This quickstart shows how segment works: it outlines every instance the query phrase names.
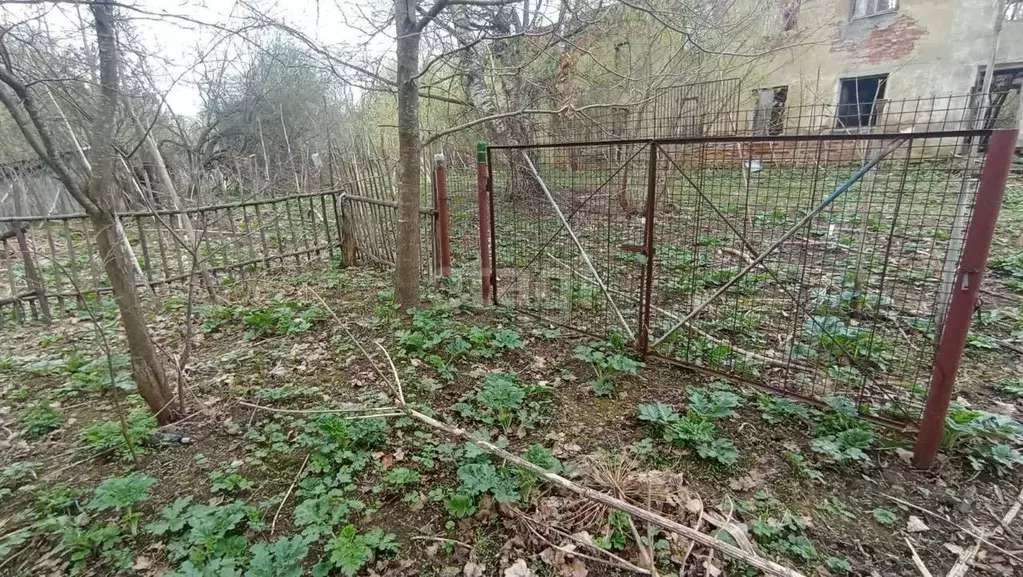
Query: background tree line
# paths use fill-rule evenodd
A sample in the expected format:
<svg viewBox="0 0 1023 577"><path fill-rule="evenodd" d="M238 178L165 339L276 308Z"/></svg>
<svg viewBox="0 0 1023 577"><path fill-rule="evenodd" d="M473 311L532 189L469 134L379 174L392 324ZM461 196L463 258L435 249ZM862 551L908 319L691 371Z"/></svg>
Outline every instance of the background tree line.
<svg viewBox="0 0 1023 577"><path fill-rule="evenodd" d="M153 208L179 208L220 197L236 199L297 187L325 186L323 182L298 181L299 165L332 163L335 158L385 157L396 170L399 223L394 291L405 308L419 305L419 208L426 193L421 161L425 150L470 150L475 139L518 144L570 135L580 120L599 124L625 108L637 119L661 89L682 84L733 77L756 78L758 62L782 51L794 51L810 34L783 33L789 14L773 0L700 1L696 0L398 0L339 6L346 25L360 37L342 43L326 44L261 2L239 1L228 18L205 19L182 7L172 10L105 0L56 1L0 0L0 164L38 158L89 216L131 350L134 377L139 390L163 424L186 413L180 386L176 392L145 323L146 298L140 270L115 213L131 202ZM190 62L170 61L140 32L154 19L200 35ZM186 217L176 235L193 253L193 272L215 300L217 290L204 271L193 226ZM168 90L188 84L200 104L194 113L183 114L168 105Z"/></svg>

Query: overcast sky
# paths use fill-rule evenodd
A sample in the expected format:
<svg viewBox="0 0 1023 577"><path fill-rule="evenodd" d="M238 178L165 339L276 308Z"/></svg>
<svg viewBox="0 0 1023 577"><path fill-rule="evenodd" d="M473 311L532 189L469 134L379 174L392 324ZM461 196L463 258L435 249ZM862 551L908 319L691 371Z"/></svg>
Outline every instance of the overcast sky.
<svg viewBox="0 0 1023 577"><path fill-rule="evenodd" d="M186 71L195 62L197 51L206 51L215 40L224 36L223 32L215 29L194 25L177 18L166 18L158 21L137 20L135 27L144 37L145 45L174 62L163 71L161 82L166 86L171 85L173 79L186 72L185 76L171 88L168 94L168 103L176 114L191 115L198 111L200 104L193 80ZM367 36L357 28L347 25L346 21L358 26L369 12L371 0L249 0L249 6L258 5L261 12L285 23L323 44L357 43L367 41ZM249 13L248 7L237 0L136 0L135 4L144 7L147 11L183 15L207 23L223 25L238 24L231 18ZM378 54L393 49L389 28L386 36L380 35L366 49ZM134 18L129 9L123 14ZM241 42L235 38L235 46Z"/></svg>
<svg viewBox="0 0 1023 577"><path fill-rule="evenodd" d="M225 36L224 31L195 22L231 27L239 25L238 17L251 13L249 7L257 6L260 12L283 22L325 45L365 43L369 37L360 30L372 6L383 7L385 0L119 0L122 5L139 7L139 11L122 7L121 15L131 19L145 51L163 57L150 60L149 64L162 90L169 90L167 100L175 114L194 115L201 106L194 78L188 71L196 62L197 54L208 51L212 44ZM19 22L29 15L45 13L45 23L53 35L80 46L79 13L89 21L88 7L71 4L17 5L0 3L0 22L7 24ZM385 35L380 35L368 43L366 50L376 55L393 50L392 30L388 28ZM88 33L90 42L95 41L91 29ZM234 46L241 45L241 40L233 39Z"/></svg>

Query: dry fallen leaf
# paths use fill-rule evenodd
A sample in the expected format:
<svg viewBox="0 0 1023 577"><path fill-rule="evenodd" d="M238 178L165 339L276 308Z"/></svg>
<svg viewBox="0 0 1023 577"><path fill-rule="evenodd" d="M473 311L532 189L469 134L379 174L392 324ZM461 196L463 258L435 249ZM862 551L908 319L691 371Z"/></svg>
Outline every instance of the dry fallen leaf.
<svg viewBox="0 0 1023 577"><path fill-rule="evenodd" d="M463 577L483 577L486 567L484 563L477 563L473 561L468 561L463 568Z"/></svg>
<svg viewBox="0 0 1023 577"><path fill-rule="evenodd" d="M586 577L588 573L588 569L581 559L574 559L572 562L563 564L559 566L557 572L560 577Z"/></svg>
<svg viewBox="0 0 1023 577"><path fill-rule="evenodd" d="M713 577L719 577L722 573L721 569L714 565L711 559L708 559L704 561L703 565L706 571L706 575Z"/></svg>
<svg viewBox="0 0 1023 577"><path fill-rule="evenodd" d="M907 464L911 464L913 456L913 452L906 449L900 448L896 448L895 452L900 459Z"/></svg>
<svg viewBox="0 0 1023 577"><path fill-rule="evenodd" d="M963 547L956 545L952 543L944 543L943 547L954 555L961 556L965 551Z"/></svg>
<svg viewBox="0 0 1023 577"><path fill-rule="evenodd" d="M504 571L504 577L533 577L534 575L524 560L520 558Z"/></svg>
<svg viewBox="0 0 1023 577"><path fill-rule="evenodd" d="M918 533L928 531L929 527L917 516L910 516L907 523L906 531L912 533Z"/></svg>
<svg viewBox="0 0 1023 577"><path fill-rule="evenodd" d="M146 557L141 555L136 558L134 563L132 567L134 571L139 572L148 570L152 566L152 562Z"/></svg>
<svg viewBox="0 0 1023 577"><path fill-rule="evenodd" d="M731 489L738 492L747 491L760 487L765 482L765 476L764 472L758 469L754 469L749 473L740 477L732 479L729 484Z"/></svg>
<svg viewBox="0 0 1023 577"><path fill-rule="evenodd" d="M688 512L694 515L700 514L703 510L703 504L701 499L697 497L688 500L686 504L686 508Z"/></svg>

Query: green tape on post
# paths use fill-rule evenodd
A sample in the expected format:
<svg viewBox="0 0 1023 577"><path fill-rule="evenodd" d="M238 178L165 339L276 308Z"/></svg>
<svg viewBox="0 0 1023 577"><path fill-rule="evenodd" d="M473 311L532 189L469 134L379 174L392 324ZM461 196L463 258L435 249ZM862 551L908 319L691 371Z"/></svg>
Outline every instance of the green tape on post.
<svg viewBox="0 0 1023 577"><path fill-rule="evenodd" d="M476 148L477 162L483 163L487 161L487 146L486 142L481 140L476 142Z"/></svg>

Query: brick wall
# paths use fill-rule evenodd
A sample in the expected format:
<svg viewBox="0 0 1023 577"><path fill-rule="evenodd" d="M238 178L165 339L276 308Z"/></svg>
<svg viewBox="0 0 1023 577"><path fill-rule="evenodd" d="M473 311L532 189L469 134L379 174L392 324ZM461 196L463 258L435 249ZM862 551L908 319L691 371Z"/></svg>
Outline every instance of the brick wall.
<svg viewBox="0 0 1023 577"><path fill-rule="evenodd" d="M872 18L862 19L847 23L837 24L830 49L831 53L841 53L848 63L870 65L891 61L898 61L912 54L918 40L929 32L920 26L916 19L906 14L900 13L892 19ZM864 27L870 27L865 36L857 33Z"/></svg>

